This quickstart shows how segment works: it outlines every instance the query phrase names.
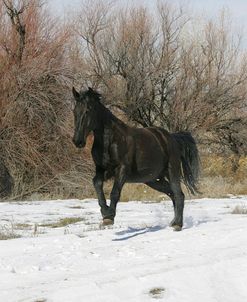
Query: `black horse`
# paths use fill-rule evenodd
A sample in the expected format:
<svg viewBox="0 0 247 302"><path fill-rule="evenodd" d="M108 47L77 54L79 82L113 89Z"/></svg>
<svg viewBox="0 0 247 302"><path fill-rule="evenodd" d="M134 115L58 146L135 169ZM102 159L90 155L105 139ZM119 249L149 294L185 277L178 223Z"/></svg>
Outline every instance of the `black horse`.
<svg viewBox="0 0 247 302"><path fill-rule="evenodd" d="M86 91L78 92L73 87L72 91L76 102L74 110L74 114L75 130L73 140L76 147L81 148L85 146L88 135L92 130L94 135L94 142L92 148L92 155L96 168L96 174L93 179L93 183L97 194L103 220L103 224L113 224L116 213L116 208L123 186L126 182L131 183L144 183L154 189L166 194L171 198L174 208L175 216L170 225L176 230L181 230L183 222L184 195L181 188L181 181L183 181L190 192L194 194L197 190L196 184L198 179L199 169L199 156L195 141L189 132L181 132L172 134L161 128L156 127L140 128L130 127L113 115L101 102L101 95L97 92L90 88ZM104 181L111 178L115 179L110 196L110 204L108 207L103 189L103 185Z"/></svg>

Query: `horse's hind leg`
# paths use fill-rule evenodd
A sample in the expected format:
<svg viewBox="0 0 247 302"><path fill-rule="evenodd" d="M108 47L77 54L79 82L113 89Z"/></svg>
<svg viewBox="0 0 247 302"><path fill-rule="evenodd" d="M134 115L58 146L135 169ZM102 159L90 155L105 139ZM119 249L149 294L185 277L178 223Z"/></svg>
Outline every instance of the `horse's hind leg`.
<svg viewBox="0 0 247 302"><path fill-rule="evenodd" d="M171 226L175 229L173 230L179 231L182 229L183 223L183 218L184 200L184 195L181 188L180 182L175 182L170 184L174 195L174 209L175 215L173 220L171 221L170 226Z"/></svg>
<svg viewBox="0 0 247 302"><path fill-rule="evenodd" d="M172 190L169 182L164 179L159 179L159 180L151 182L146 183L146 185L147 185L153 189L154 189L167 195L170 197L173 203L174 210L175 212L175 201L174 194ZM170 224L171 227L173 224L174 218Z"/></svg>
<svg viewBox="0 0 247 302"><path fill-rule="evenodd" d="M148 186L160 192L167 194L171 199L173 203L175 215L174 219L171 221L170 226L172 226L176 231L181 230L183 223L183 215L184 199L184 195L181 189L180 182L172 181L174 182L170 183L163 179L162 179L155 181L146 183Z"/></svg>
<svg viewBox="0 0 247 302"><path fill-rule="evenodd" d="M144 183L153 189L165 194L169 196L173 202L174 207L175 206L173 192L171 189L169 182L164 179L160 179L158 180L151 182Z"/></svg>
<svg viewBox="0 0 247 302"><path fill-rule="evenodd" d="M171 222L170 225L175 229L173 230L179 231L182 229L183 223L183 219L184 199L184 194L182 191L180 181L180 176L177 171L181 171L177 169L179 169L179 167L173 166L175 167L170 167L169 170L169 176L170 186L173 193L174 203L174 210L175 214L174 218Z"/></svg>

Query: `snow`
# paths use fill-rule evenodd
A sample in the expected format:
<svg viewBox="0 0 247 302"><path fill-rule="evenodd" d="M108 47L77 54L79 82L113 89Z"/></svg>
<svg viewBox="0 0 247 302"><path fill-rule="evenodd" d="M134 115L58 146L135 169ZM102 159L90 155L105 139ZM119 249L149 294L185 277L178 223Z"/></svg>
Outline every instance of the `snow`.
<svg viewBox="0 0 247 302"><path fill-rule="evenodd" d="M187 302L247 302L247 238L247 215L235 214L231 213L236 205L247 206L247 196L233 198L219 199L203 199L186 201L183 232L174 232L168 225L173 216L173 210L170 202L155 203L139 202L119 203L117 217L113 227L101 228L99 224L101 218L96 200L69 200L26 202L8 202L0 203L0 232L8 230L22 236L21 238L0 241L0 302L85 302L122 302L157 301L176 302L180 301ZM69 217L82 217L82 221L59 228L52 228L44 225Z"/></svg>

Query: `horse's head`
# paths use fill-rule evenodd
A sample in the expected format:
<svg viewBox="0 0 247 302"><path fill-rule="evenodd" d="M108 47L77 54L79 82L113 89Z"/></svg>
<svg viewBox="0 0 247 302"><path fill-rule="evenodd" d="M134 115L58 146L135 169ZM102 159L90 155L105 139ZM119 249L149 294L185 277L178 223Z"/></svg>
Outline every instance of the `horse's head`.
<svg viewBox="0 0 247 302"><path fill-rule="evenodd" d="M74 123L75 127L73 141L76 147L81 148L85 147L86 143L86 139L91 131L95 130L97 123L97 104L100 95L91 88L85 91L78 93L73 86L72 90L74 97L76 101L74 109Z"/></svg>

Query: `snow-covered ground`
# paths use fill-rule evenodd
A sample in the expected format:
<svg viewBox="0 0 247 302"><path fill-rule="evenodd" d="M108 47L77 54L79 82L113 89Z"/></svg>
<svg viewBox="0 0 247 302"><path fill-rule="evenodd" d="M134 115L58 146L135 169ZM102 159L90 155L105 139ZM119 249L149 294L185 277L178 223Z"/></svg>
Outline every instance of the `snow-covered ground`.
<svg viewBox="0 0 247 302"><path fill-rule="evenodd" d="M118 302L160 301L173 302L247 302L247 215L235 215L230 213L236 205L247 206L247 197L224 199L204 199L187 201L185 207L184 228L182 232L174 232L168 226L173 216L173 210L170 202L156 203L143 203L139 202L119 203L117 216L114 227L101 229L99 225L100 217L99 210L96 200L77 200L7 203L0 203L0 232L7 232L22 235L20 239L0 240L0 302L7 302ZM56 222L67 217L80 217L82 221L64 227L50 228Z"/></svg>

